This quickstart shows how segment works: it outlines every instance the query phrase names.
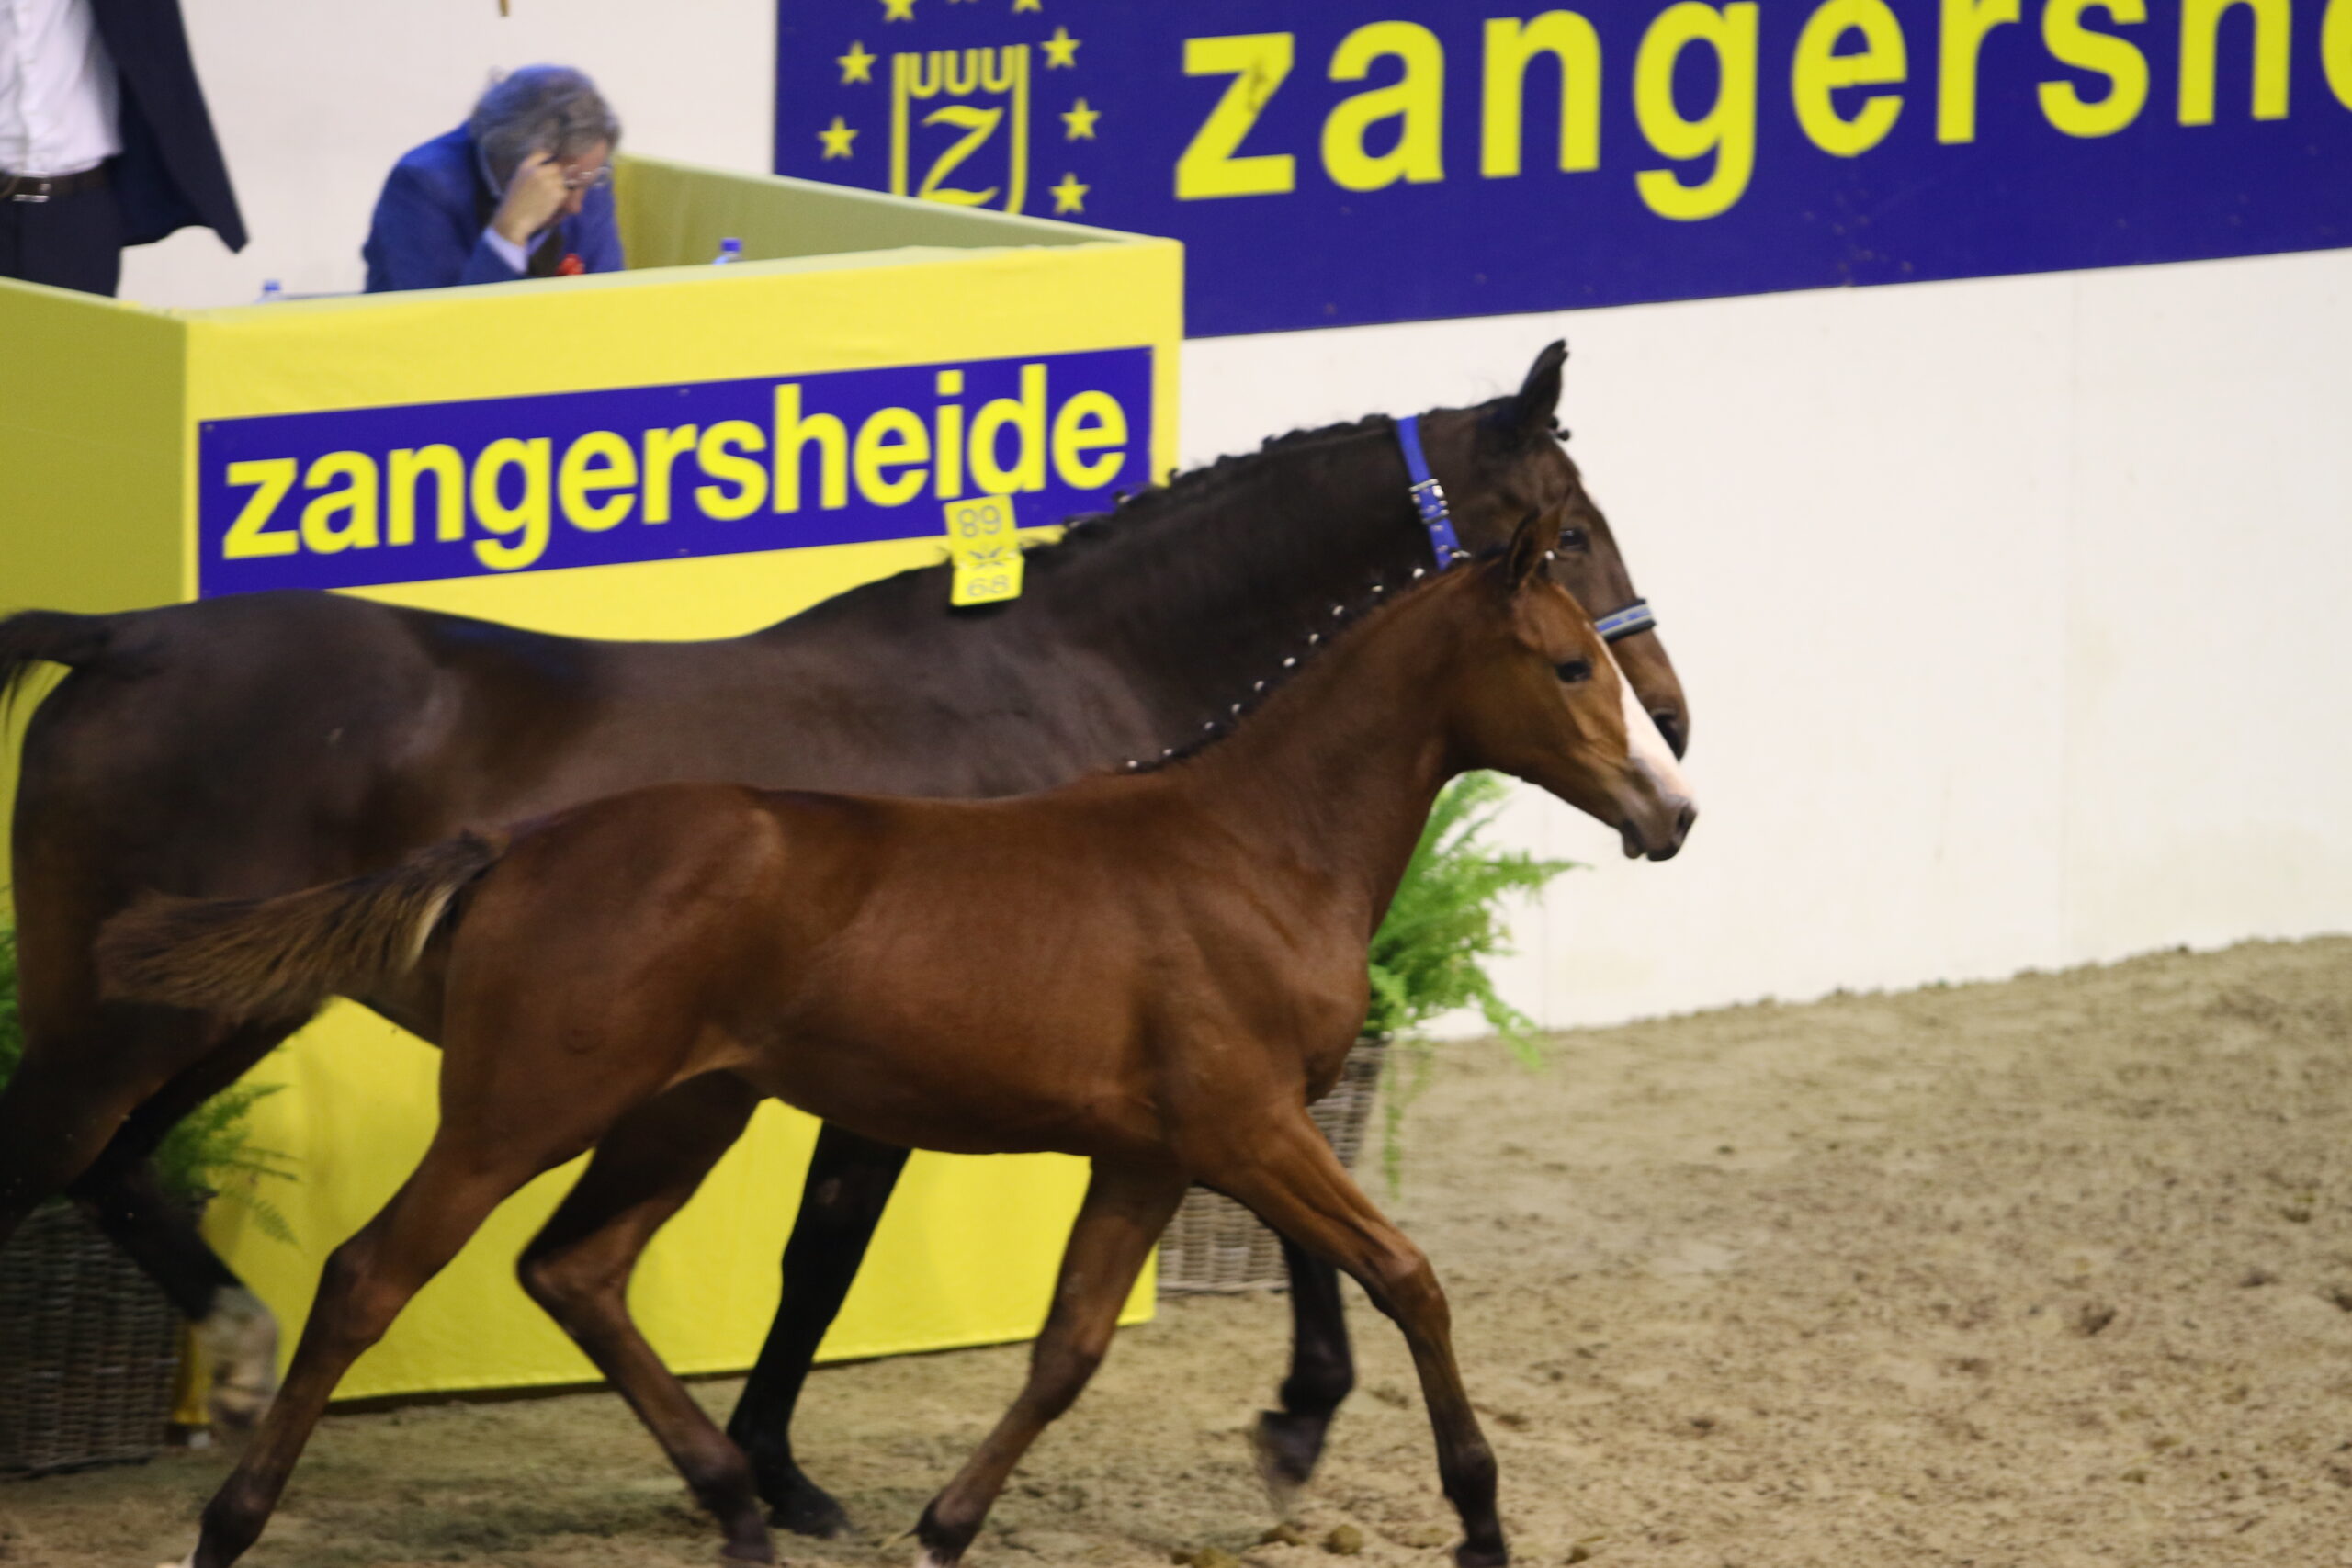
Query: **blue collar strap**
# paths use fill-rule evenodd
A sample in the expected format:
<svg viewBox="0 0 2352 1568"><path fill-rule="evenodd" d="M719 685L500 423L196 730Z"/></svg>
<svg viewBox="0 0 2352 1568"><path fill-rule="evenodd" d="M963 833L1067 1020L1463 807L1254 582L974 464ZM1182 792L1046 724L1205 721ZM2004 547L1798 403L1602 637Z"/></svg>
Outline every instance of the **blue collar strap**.
<svg viewBox="0 0 2352 1568"><path fill-rule="evenodd" d="M1656 618L1645 600L1636 599L1623 608L1598 620L1595 626L1606 643L1613 644L1642 632L1654 629L1657 624Z"/></svg>
<svg viewBox="0 0 2352 1568"><path fill-rule="evenodd" d="M1444 570L1466 554L1459 545L1442 488L1431 473L1420 442L1417 415L1395 420L1396 436L1411 481L1411 492L1421 522L1429 535L1438 570Z"/></svg>

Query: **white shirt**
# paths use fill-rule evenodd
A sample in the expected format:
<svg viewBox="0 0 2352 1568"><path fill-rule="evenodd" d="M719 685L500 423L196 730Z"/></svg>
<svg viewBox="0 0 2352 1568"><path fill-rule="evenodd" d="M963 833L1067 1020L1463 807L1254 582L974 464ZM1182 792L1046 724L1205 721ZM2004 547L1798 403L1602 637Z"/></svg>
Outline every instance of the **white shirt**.
<svg viewBox="0 0 2352 1568"><path fill-rule="evenodd" d="M58 177L92 168L122 150L119 123L119 85L116 67L97 32L88 0L0 0L0 174Z"/></svg>

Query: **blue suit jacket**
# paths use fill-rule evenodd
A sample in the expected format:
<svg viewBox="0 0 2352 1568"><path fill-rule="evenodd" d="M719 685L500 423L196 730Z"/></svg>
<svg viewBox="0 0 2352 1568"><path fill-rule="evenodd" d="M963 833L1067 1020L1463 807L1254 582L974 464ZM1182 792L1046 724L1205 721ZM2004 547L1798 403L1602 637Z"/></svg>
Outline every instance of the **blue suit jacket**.
<svg viewBox="0 0 2352 1568"><path fill-rule="evenodd" d="M379 292L510 281L526 276L512 267L482 239L496 205L469 132L461 127L406 152L392 170L376 207L363 254L367 264L367 291ZM563 252L578 255L588 273L618 271L624 266L611 188L607 186L589 192L578 215L561 219L557 226Z"/></svg>

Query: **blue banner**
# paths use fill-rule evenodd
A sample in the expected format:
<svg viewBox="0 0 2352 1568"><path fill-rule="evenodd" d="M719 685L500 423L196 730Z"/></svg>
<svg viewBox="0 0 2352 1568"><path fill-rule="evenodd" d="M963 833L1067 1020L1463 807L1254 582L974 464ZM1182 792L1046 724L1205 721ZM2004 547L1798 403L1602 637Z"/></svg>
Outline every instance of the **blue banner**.
<svg viewBox="0 0 2352 1568"><path fill-rule="evenodd" d="M1114 491L1148 481L1152 351L1138 347L1023 358L222 420L199 426L198 488L198 592L203 595L289 587L326 589L902 538L944 532L944 503L966 495L1012 494L1023 526L1109 507Z"/></svg>
<svg viewBox="0 0 2352 1568"><path fill-rule="evenodd" d="M1188 332L1204 335L2217 257L2352 244L2352 0L1602 0L1576 10L1402 0L1199 0L1170 6L1080 0L780 0L775 167L781 173L1178 238L1187 245Z"/></svg>

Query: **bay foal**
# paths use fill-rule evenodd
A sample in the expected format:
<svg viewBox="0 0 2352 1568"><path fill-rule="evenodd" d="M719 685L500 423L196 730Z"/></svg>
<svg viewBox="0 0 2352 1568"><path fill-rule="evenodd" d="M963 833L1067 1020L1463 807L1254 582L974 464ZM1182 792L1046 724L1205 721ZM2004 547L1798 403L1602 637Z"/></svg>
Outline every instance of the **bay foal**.
<svg viewBox="0 0 2352 1568"><path fill-rule="evenodd" d="M1306 1106L1332 1084L1366 1008L1364 953L1442 784L1472 767L1509 771L1622 829L1628 854L1672 855L1694 814L1673 761L1582 609L1542 571L1552 532L1532 519L1498 556L1436 578L1342 632L1231 735L1169 765L991 802L939 802L697 784L659 785L582 806L519 831L509 844L461 838L378 874L263 901L152 899L107 926L98 953L109 994L259 1019L300 1019L334 992L438 1022L443 1122L417 1169L380 1213L331 1258L285 1387L245 1456L207 1509L191 1568L227 1568L258 1536L339 1377L496 1207L530 1179L594 1145L631 1110L681 1086L720 1096L770 1095L888 1144L966 1153L1058 1151L1090 1158L1093 1169L1023 1392L917 1527L927 1564L958 1561L1022 1454L1091 1375L1144 1258L1192 1181L1239 1198L1294 1244L1352 1274L1407 1335L1431 1416L1443 1489L1464 1522L1463 1565L1504 1562L1494 1465L1454 1364L1445 1301L1424 1257L1366 1201L1313 1127ZM624 1272L584 1290L534 1291L643 1416L744 1560L771 1558L749 1466L655 1358L627 1316ZM606 1182L605 1227L533 1244L544 1270L611 1245L660 1194L640 1172L592 1168L582 1187Z"/></svg>

